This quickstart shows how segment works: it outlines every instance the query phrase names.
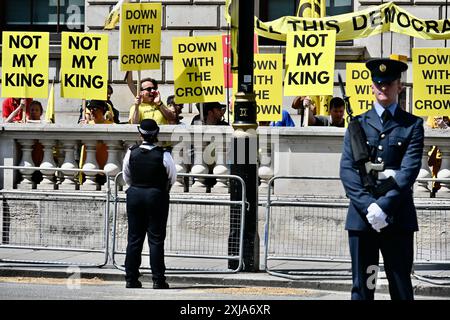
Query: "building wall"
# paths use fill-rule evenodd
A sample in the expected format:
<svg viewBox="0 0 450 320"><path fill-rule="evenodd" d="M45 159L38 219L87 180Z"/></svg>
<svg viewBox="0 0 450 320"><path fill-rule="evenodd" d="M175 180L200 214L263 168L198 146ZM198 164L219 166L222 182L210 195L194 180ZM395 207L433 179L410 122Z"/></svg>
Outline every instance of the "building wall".
<svg viewBox="0 0 450 320"><path fill-rule="evenodd" d="M173 0L153 1L144 0L140 2L162 2L161 68L157 70L142 71L142 77L152 77L158 80L161 94L164 100L173 92L173 81L172 38L179 36L194 36L218 34L227 34L228 28L224 17L225 1L205 0ZM345 81L345 67L347 62L365 61L369 57L388 56L392 53L405 55L410 59L412 47L446 47L446 40L423 40L395 33L385 33L380 35L354 40L353 46L347 47L343 46L336 49L335 95L340 95L337 83L337 73L341 74ZM118 65L119 43L119 29L108 31L103 29L105 19L112 7L116 4L118 0L85 0L85 32L92 32L105 33L109 35L109 52L110 58L109 79L114 89L112 100L116 108L120 109L122 122L128 119L128 110L133 101L133 97L124 80L125 73L120 71ZM446 15L445 10L445 0L430 0L426 1L402 0L394 2L419 18L443 19ZM78 117L81 104L80 100L60 98L56 93L56 118L59 123L76 123ZM60 48L56 45L50 47L50 78L59 78L60 60ZM354 0L354 10L358 11L373 5L378 5L387 1L368 0L360 1ZM295 122L299 126L299 116L296 111L290 108L293 97L284 97L283 105L293 116ZM284 53L286 48L278 46L260 47L260 53ZM194 106L190 105L184 108L184 122L189 123L191 118L197 111ZM407 100L411 99L411 83L412 75L410 67L407 73ZM255 0L255 13L259 12L258 6L259 0ZM45 107L47 99L38 99ZM55 88L59 93L59 82ZM134 72L135 80L138 75ZM228 97L232 94L230 90Z"/></svg>

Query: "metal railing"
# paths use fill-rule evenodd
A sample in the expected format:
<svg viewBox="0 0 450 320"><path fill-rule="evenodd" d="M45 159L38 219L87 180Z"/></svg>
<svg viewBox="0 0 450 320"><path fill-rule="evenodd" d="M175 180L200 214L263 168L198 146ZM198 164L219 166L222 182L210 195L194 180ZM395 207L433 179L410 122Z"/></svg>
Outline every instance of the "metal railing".
<svg viewBox="0 0 450 320"><path fill-rule="evenodd" d="M292 179L300 182L311 181L339 181L339 177L283 176L272 177L269 184L266 207L266 221L264 234L265 250L264 254L265 264L265 270L270 274L291 279L311 279L315 277L347 278L351 277L351 260L348 247L348 237L344 227L349 203L348 199L317 195L311 196L288 198L278 195L274 197L273 192L276 181L282 179ZM415 233L415 256L414 260L415 270L413 274L416 278L431 282L437 279L443 280L449 278L429 271L438 266L448 270L450 265L450 200L445 198L436 198L430 199L415 199L420 232ZM437 181L448 182L449 179L424 179L424 181ZM300 261L305 262L316 262L308 269L308 263L299 264ZM435 283L448 284L436 281ZM318 263L322 263L318 269Z"/></svg>
<svg viewBox="0 0 450 320"><path fill-rule="evenodd" d="M108 242L110 191L109 179L106 179L105 190L93 192L69 192L53 190L0 190L2 201L0 216L0 262L3 266L28 265L100 267L106 264L108 260ZM77 173L82 172L87 172L95 174L103 174L108 178L108 173L102 170L88 170L52 168L55 173L60 171ZM34 171L43 170L43 168L37 167L0 166L0 170L25 170ZM81 252L74 256L73 252ZM88 259L84 254L90 255ZM100 260L96 263L91 261Z"/></svg>
<svg viewBox="0 0 450 320"><path fill-rule="evenodd" d="M233 179L242 185L241 200L230 200L230 195L199 194L195 195L171 194L165 249L166 264L168 273L175 273L179 272L188 273L222 273L237 272L241 270L243 265L243 228L245 217L246 199L245 186L242 178L233 175L185 174L178 174L178 176L193 178L208 178ZM127 221L125 204L126 200L125 194L119 194L117 187L114 196L113 233L112 258L113 263L119 270L124 270L123 259L126 252ZM228 267L228 261L237 261L237 267L233 269ZM142 273L149 272L149 265L144 263L141 269ZM149 257L147 244L144 245L143 256ZM117 185L117 181L122 173L118 173L115 179Z"/></svg>

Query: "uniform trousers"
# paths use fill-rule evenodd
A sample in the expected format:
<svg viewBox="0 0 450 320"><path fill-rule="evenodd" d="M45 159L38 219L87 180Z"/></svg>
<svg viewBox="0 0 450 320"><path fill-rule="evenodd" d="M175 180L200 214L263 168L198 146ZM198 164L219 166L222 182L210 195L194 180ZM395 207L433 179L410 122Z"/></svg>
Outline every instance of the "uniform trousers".
<svg viewBox="0 0 450 320"><path fill-rule="evenodd" d="M164 245L169 207L169 195L167 191L156 188L144 188L131 186L127 190L127 205L126 203L128 222L128 243L126 252L125 267L127 281L134 281L138 279L139 275L139 268L141 264L141 258L144 240L147 233L150 252L150 264L152 272L152 278L154 282L160 282L165 281Z"/></svg>
<svg viewBox="0 0 450 320"><path fill-rule="evenodd" d="M413 300L413 291L411 279L411 274L413 263L413 246L414 232L406 231L395 231L388 227L379 233L374 230L368 231L349 231L349 244L352 261L352 272L353 284L351 294L352 300L373 300L375 291L375 270L379 263L379 252L381 251L383 258L384 268L389 284L389 291L392 300Z"/></svg>

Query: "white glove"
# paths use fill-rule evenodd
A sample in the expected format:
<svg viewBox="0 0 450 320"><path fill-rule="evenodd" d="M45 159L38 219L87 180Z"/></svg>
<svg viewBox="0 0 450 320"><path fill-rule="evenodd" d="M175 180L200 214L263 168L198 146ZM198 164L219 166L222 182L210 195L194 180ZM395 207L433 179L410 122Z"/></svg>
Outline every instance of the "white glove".
<svg viewBox="0 0 450 320"><path fill-rule="evenodd" d="M378 173L378 179L380 180L384 180L390 178L388 177L392 177L395 178L396 174L396 170L388 169L385 170Z"/></svg>
<svg viewBox="0 0 450 320"><path fill-rule="evenodd" d="M374 229L378 232L389 224L386 221L387 216L384 212L376 203L372 203L368 208L368 213L366 216L373 229Z"/></svg>

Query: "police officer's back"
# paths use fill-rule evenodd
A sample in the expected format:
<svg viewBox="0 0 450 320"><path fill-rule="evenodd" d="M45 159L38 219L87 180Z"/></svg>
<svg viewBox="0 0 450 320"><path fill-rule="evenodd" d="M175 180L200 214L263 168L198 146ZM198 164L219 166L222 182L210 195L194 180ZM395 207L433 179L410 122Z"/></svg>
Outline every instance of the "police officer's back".
<svg viewBox="0 0 450 320"><path fill-rule="evenodd" d="M128 242L125 263L127 288L139 288L143 286L138 279L143 243L147 233L150 250L150 264L152 272L153 288L160 289L165 289L169 287L165 280L164 245L169 206L169 189L176 179L176 170L172 156L160 147L154 145L157 140L157 135L159 131L159 127L153 119L144 119L138 128L144 142L140 145L135 145L128 150L123 160L123 173L125 182L130 186L127 191Z"/></svg>

